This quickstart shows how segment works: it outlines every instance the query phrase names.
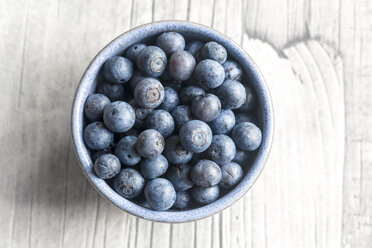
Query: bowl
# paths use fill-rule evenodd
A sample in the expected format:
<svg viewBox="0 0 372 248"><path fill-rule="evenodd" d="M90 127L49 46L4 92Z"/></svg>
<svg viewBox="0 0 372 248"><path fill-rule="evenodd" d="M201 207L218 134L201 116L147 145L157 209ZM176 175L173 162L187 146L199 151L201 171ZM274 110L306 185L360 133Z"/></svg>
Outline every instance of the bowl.
<svg viewBox="0 0 372 248"><path fill-rule="evenodd" d="M241 198L251 187L263 169L269 154L273 135L273 110L269 91L262 75L253 60L233 41L221 33L208 27L195 23L180 21L162 21L143 25L132 29L116 38L100 51L87 68L78 86L73 103L71 121L72 135L75 152L81 167L85 175L98 192L110 202L119 208L129 213L147 220L171 223L179 223L193 221L207 217L219 212L228 207ZM228 52L230 58L234 59L242 66L245 77L242 81L246 80L254 90L257 98L257 102L255 106L256 115L258 120L257 123L262 131L262 141L261 145L250 159L249 164L245 170L241 182L230 191L211 204L188 210L182 211L171 210L165 211L158 211L152 210L132 201L127 200L114 191L107 182L97 177L93 171L93 163L91 159L89 150L85 145L83 139L83 132L85 124L84 115L84 105L88 96L94 92L97 84L97 77L105 61L109 58L115 55L121 54L130 46L136 43L143 42L152 42L156 36L166 31L174 31L183 34L186 40L197 39L203 41L215 41L223 45Z"/></svg>

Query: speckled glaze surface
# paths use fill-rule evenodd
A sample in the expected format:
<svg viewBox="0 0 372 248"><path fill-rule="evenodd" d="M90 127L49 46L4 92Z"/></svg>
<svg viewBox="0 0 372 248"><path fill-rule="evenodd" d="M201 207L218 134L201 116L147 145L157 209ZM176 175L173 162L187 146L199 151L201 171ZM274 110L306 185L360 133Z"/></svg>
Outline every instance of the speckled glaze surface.
<svg viewBox="0 0 372 248"><path fill-rule="evenodd" d="M172 223L179 223L197 220L203 218L213 215L230 206L244 195L254 183L262 170L267 160L272 142L274 121L272 105L269 92L266 84L259 70L253 61L236 43L217 31L202 25L188 22L178 21L164 21L162 22L156 22L140 26L129 31L116 38L98 53L86 70L77 89L72 109L71 123L74 148L82 169L86 176L99 193L116 206L129 213L148 220ZM193 209L184 211L155 211L141 206L122 197L118 194L103 180L99 178L94 174L92 162L89 151L85 145L83 140L84 118L84 104L88 96L95 91L96 85L96 78L101 68L106 60L115 55L122 54L130 45L143 41L153 41L153 37L166 31L175 31L180 33L189 39L195 38L204 41L215 41L223 45L227 50L230 57L235 59L242 67L248 80L255 91L258 99L258 113L261 119L262 143L256 153L255 159L239 184L233 190L216 201L208 205Z"/></svg>

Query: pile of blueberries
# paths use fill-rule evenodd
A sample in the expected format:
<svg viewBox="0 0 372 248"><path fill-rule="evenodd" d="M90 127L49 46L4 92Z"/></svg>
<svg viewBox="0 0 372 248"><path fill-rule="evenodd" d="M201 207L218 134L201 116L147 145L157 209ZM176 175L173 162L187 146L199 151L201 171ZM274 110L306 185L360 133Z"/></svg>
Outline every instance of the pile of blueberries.
<svg viewBox="0 0 372 248"><path fill-rule="evenodd" d="M213 41L205 43L195 40L187 43L181 34L174 32L166 32L155 38L155 45L135 44L128 48L123 56L115 56L108 59L103 66L101 75L102 81L98 84L96 92L87 98L84 109L86 118L89 123L84 130L84 140L91 153L94 171L98 177L106 180L123 197L129 199L142 199L143 205L155 210L162 211L169 209L186 209L213 202L222 194L232 189L241 179L250 154L260 146L262 137L261 130L255 125L256 121L253 113L256 98L251 88L242 84L243 74L242 67L228 56L226 49L218 43Z"/></svg>

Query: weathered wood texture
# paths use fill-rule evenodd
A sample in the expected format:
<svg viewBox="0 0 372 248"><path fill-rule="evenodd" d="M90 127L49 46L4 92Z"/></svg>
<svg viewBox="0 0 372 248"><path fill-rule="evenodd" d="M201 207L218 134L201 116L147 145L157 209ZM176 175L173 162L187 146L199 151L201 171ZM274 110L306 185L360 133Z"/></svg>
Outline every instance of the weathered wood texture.
<svg viewBox="0 0 372 248"><path fill-rule="evenodd" d="M322 1L225 0L203 1L192 0L72 1L0 0L0 228L0 247L215 247L369 247L372 242L372 139L370 110L372 95L370 88L372 61L372 2L365 0ZM70 108L76 85L89 62L100 49L114 37L135 26L154 20L178 19L194 21L216 28L240 43L259 65L269 85L274 103L276 119L275 137L271 155L266 168L250 192L241 200L218 215L197 222L175 225L153 223L136 218L115 208L96 193L83 176L72 150L69 123Z"/></svg>

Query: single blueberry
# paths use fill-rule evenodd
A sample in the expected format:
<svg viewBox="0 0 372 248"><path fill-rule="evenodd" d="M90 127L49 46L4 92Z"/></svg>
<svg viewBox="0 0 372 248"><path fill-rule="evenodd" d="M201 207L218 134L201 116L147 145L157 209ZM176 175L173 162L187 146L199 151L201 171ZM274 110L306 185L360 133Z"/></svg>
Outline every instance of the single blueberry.
<svg viewBox="0 0 372 248"><path fill-rule="evenodd" d="M235 125L236 122L234 113L230 110L226 110L222 109L219 115L211 122L209 124L214 134L226 134L230 132Z"/></svg>
<svg viewBox="0 0 372 248"><path fill-rule="evenodd" d="M226 164L221 166L222 176L222 178L219 184L220 187L225 188L230 188L234 186L240 181L243 176L243 171L241 167L238 163L232 162Z"/></svg>
<svg viewBox="0 0 372 248"><path fill-rule="evenodd" d="M173 88L174 89L178 92L182 87L183 86L183 82L181 81L173 80L171 81L166 82L165 81L164 86Z"/></svg>
<svg viewBox="0 0 372 248"><path fill-rule="evenodd" d="M114 134L104 126L102 122L93 122L85 127L83 137L84 135L84 139L85 143L90 149L95 150L102 150L110 146L111 142L112 144L114 140Z"/></svg>
<svg viewBox="0 0 372 248"><path fill-rule="evenodd" d="M134 98L138 106L142 107L143 108L155 108L159 106L162 102L164 98L164 89L162 85L158 80L151 78L146 78L142 80L136 85L136 86L134 90Z"/></svg>
<svg viewBox="0 0 372 248"><path fill-rule="evenodd" d="M185 41L182 35L178 33L174 32L166 32L162 34L156 39L156 46L160 47L167 55L171 55L173 53L177 51L184 50L185 46Z"/></svg>
<svg viewBox="0 0 372 248"><path fill-rule="evenodd" d="M138 55L143 49L147 47L147 45L142 43L137 43L139 44L135 44L129 47L126 52L126 56L131 62L135 64Z"/></svg>
<svg viewBox="0 0 372 248"><path fill-rule="evenodd" d="M235 156L233 160L233 162L235 162L241 165L245 165L243 164L246 163L248 158L249 158L249 152L245 151L244 151L237 149L236 152Z"/></svg>
<svg viewBox="0 0 372 248"><path fill-rule="evenodd" d="M103 118L104 122L108 129L109 129L113 132L120 133L125 132L132 128L134 124L135 120L135 114L133 109L128 103L120 101L116 101L109 104L105 107L104 112Z"/></svg>
<svg viewBox="0 0 372 248"><path fill-rule="evenodd" d="M114 83L124 83L128 81L132 77L133 71L133 65L131 61L126 58L119 56L114 56L107 60L104 65L104 77L108 80Z"/></svg>
<svg viewBox="0 0 372 248"><path fill-rule="evenodd" d="M206 89L210 89L215 88L219 86L223 83L225 76L225 72L223 67L217 62L213 60L207 59L206 60L202 60L196 67L194 72L194 76L197 84L201 86L202 88Z"/></svg>
<svg viewBox="0 0 372 248"><path fill-rule="evenodd" d="M154 158L142 160L140 167L141 172L144 178L147 179L153 179L159 177L165 173L167 171L168 167L168 162L166 158L162 155L160 155Z"/></svg>
<svg viewBox="0 0 372 248"><path fill-rule="evenodd" d="M235 126L232 131L232 138L239 149L247 151L254 151L260 146L262 138L262 134L260 129L254 124L249 122L242 122Z"/></svg>
<svg viewBox="0 0 372 248"><path fill-rule="evenodd" d="M169 112L176 108L179 104L179 99L177 91L173 88L169 87L164 87L164 97L163 101L159 107L161 109L165 110Z"/></svg>
<svg viewBox="0 0 372 248"><path fill-rule="evenodd" d="M181 81L189 80L191 77L193 73L194 69L196 65L196 62L193 56L189 52L185 51L175 51L171 56L169 62L168 70L171 77L176 80Z"/></svg>
<svg viewBox="0 0 372 248"><path fill-rule="evenodd" d="M189 106L183 105L179 105L171 113L175 123L177 129L179 129L186 123L192 120L193 120L192 114L191 113L191 109Z"/></svg>
<svg viewBox="0 0 372 248"><path fill-rule="evenodd" d="M226 79L222 85L212 91L215 95L217 95L221 102L222 106L222 108L227 109L236 109L242 106L244 103L246 99L246 95L244 86L239 82L234 80Z"/></svg>
<svg viewBox="0 0 372 248"><path fill-rule="evenodd" d="M201 160L191 168L191 178L194 183L198 186L203 187L211 187L217 185L221 180L221 170L219 166L214 162L210 160Z"/></svg>
<svg viewBox="0 0 372 248"><path fill-rule="evenodd" d="M173 185L176 190L183 191L188 189L192 187L194 184L191 180L190 176L191 170L191 166L186 164L181 164L183 165L178 165L170 167L165 175L165 179L166 177Z"/></svg>
<svg viewBox="0 0 372 248"><path fill-rule="evenodd" d="M179 95L180 101L181 103L185 105L191 105L193 99L197 96L201 96L205 95L206 92L201 88L196 86L187 86L180 91L180 97Z"/></svg>
<svg viewBox="0 0 372 248"><path fill-rule="evenodd" d="M219 99L216 95L208 93L208 94L197 96L193 98L191 108L192 113L194 117L201 120L205 122L209 122L214 120L220 114L221 108L221 103Z"/></svg>
<svg viewBox="0 0 372 248"><path fill-rule="evenodd" d="M235 115L235 119L236 125L242 122L250 122L254 123L255 121L254 116L250 114L246 113L238 113Z"/></svg>
<svg viewBox="0 0 372 248"><path fill-rule="evenodd" d="M253 91L249 86L245 85L243 85L245 89L246 95L246 99L244 103L241 107L237 109L237 111L242 112L249 112L253 110L256 100L256 99L255 95Z"/></svg>
<svg viewBox="0 0 372 248"><path fill-rule="evenodd" d="M153 77L157 77L161 75L164 71L166 67L167 63L167 59L166 55L163 50L158 47L154 46L149 46L145 48L138 54L136 62L137 66L142 73L147 76Z"/></svg>
<svg viewBox="0 0 372 248"><path fill-rule="evenodd" d="M243 72L241 67L237 62L230 60L228 60L222 65L225 71L225 79L230 79L240 81L243 74Z"/></svg>
<svg viewBox="0 0 372 248"><path fill-rule="evenodd" d="M144 191L145 197L151 208L158 211L163 211L167 210L172 207L176 200L176 192L171 182L163 178L158 178L151 180L146 186Z"/></svg>
<svg viewBox="0 0 372 248"><path fill-rule="evenodd" d="M165 141L162 135L157 131L153 129L149 129L144 131L138 136L138 139L136 145L137 152L143 157L146 158L153 158L157 156L163 152L165 144Z"/></svg>
<svg viewBox="0 0 372 248"><path fill-rule="evenodd" d="M151 112L146 121L146 128L148 129L152 129L156 130L165 138L172 134L175 126L174 121L170 113L164 110L159 109L161 110L155 110Z"/></svg>
<svg viewBox="0 0 372 248"><path fill-rule="evenodd" d="M138 107L134 99L132 99L129 103L133 108L135 115L135 122L133 126L134 127L138 129L144 129L146 126L146 120L147 118L153 110L154 109L149 109ZM137 134L136 136L138 136Z"/></svg>
<svg viewBox="0 0 372 248"><path fill-rule="evenodd" d="M125 97L125 92L124 88L122 84L115 84L103 82L99 84L97 88L97 93L100 93L106 96L112 101L119 101L124 99Z"/></svg>
<svg viewBox="0 0 372 248"><path fill-rule="evenodd" d="M97 121L102 119L103 113L105 106L109 104L110 103L110 99L104 95L102 94L91 94L87 99L85 103L85 109L84 107L86 117L91 121Z"/></svg>
<svg viewBox="0 0 372 248"><path fill-rule="evenodd" d="M115 154L119 159L122 164L129 166L133 166L137 164L141 161L141 156L137 153L136 149L137 137L133 136L125 136L116 144L115 149Z"/></svg>
<svg viewBox="0 0 372 248"><path fill-rule="evenodd" d="M189 192L187 191L177 191L176 194L176 200L173 206L173 208L182 210L183 209L190 208L191 204L191 196Z"/></svg>
<svg viewBox="0 0 372 248"><path fill-rule="evenodd" d="M188 122L182 126L179 132L179 136L180 142L184 148L192 152L198 153L203 152L209 147L212 141L212 132L210 128L206 123L199 120L193 120Z"/></svg>
<svg viewBox="0 0 372 248"><path fill-rule="evenodd" d="M130 87L134 90L137 84L142 80L146 78L149 78L147 77L142 75L140 71L135 71L133 74L133 75L129 82Z"/></svg>
<svg viewBox="0 0 372 248"><path fill-rule="evenodd" d="M97 176L102 179L108 179L113 177L118 174L121 168L121 165L119 159L115 156L111 154L102 154L94 163L94 170Z"/></svg>
<svg viewBox="0 0 372 248"><path fill-rule="evenodd" d="M236 151L236 147L234 142L233 141L229 136L223 134L219 134L213 136L211 145L209 147L206 152L208 156L208 158L217 163L220 165L222 165L232 161L235 156Z"/></svg>
<svg viewBox="0 0 372 248"><path fill-rule="evenodd" d="M197 61L199 61L199 53L202 48L204 45L204 43L200 41L196 40L195 41L191 41L186 44L185 50L192 54Z"/></svg>
<svg viewBox="0 0 372 248"><path fill-rule="evenodd" d="M211 59L216 61L221 64L225 63L225 62L227 59L227 52L226 50L223 46L216 42L212 41L211 41L209 42L208 42L201 48L200 53L200 57L203 59Z"/></svg>
<svg viewBox="0 0 372 248"><path fill-rule="evenodd" d="M125 198L131 199L136 197L140 195L142 192L145 185L145 180L137 170L130 168L125 168L120 171L120 172L114 179L113 183L115 191Z"/></svg>
<svg viewBox="0 0 372 248"><path fill-rule="evenodd" d="M189 162L192 158L194 153L187 150L180 144L178 136L171 136L166 140L164 152L165 157L168 159L169 163L176 165L184 164Z"/></svg>
<svg viewBox="0 0 372 248"><path fill-rule="evenodd" d="M214 185L216 186L205 188L196 186L192 188L191 192L193 199L197 202L201 204L209 204L215 201L216 201L219 196L220 192L219 186L218 185Z"/></svg>
<svg viewBox="0 0 372 248"><path fill-rule="evenodd" d="M105 148L106 149L100 150L92 150L91 153L91 159L93 163L95 162L97 158L104 154L110 153L114 153L114 148L115 144L112 143L112 144Z"/></svg>

